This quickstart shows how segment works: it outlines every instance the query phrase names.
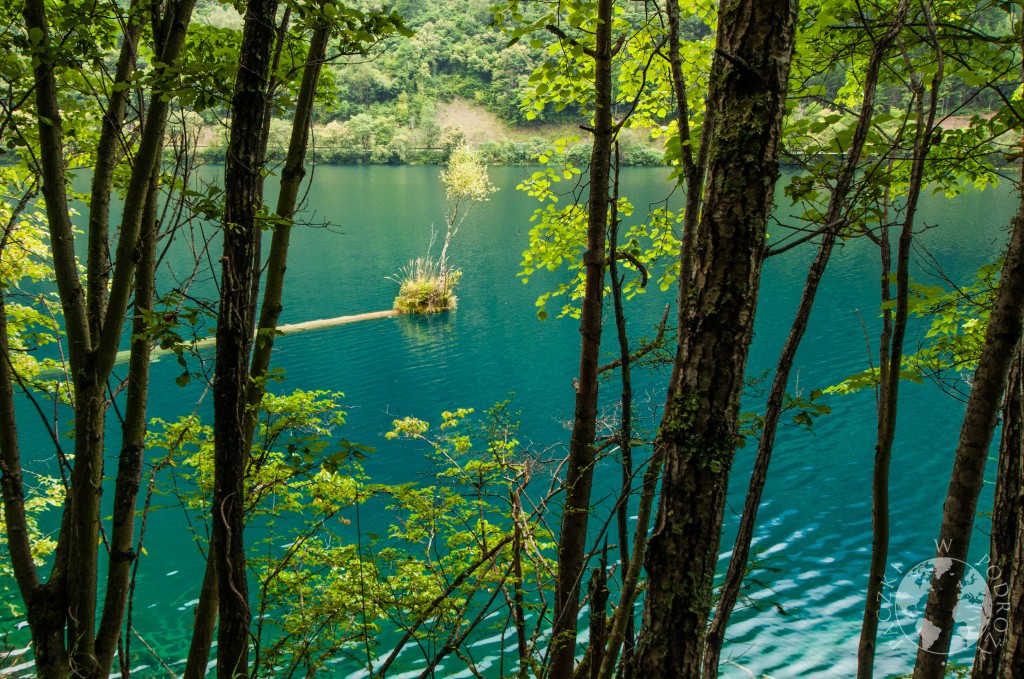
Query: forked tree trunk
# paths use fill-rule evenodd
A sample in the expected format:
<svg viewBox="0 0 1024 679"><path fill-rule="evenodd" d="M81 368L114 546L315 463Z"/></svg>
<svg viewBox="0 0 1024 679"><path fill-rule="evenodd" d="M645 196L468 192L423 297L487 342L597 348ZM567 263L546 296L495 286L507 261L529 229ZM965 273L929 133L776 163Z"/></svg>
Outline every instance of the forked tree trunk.
<svg viewBox="0 0 1024 679"><path fill-rule="evenodd" d="M29 623L33 630L37 667L41 676L67 676L94 677L102 674L96 651L97 583L100 504L103 470L107 382L115 361L130 298L136 283L136 251L153 170L159 161L169 103L167 93L153 91L125 195L119 239L107 290L106 255L96 258L107 239L106 199L99 200L96 216L89 221L92 274L90 284L96 292L88 302L79 278L68 206L61 118L57 97L57 76L44 1L27 0L24 5L25 28L36 33L34 64L36 111L39 123L39 159L57 287L63 314L75 399L75 459L50 579L28 596ZM161 82L181 52L195 0L179 0L168 5L164 22L168 30L154 62L154 82ZM118 93L107 108L97 161L101 177L95 192L101 194L119 145L110 142L116 119L123 117L123 101ZM129 78L135 56L133 31L138 27L131 21L115 76L123 83Z"/></svg>
<svg viewBox="0 0 1024 679"><path fill-rule="evenodd" d="M100 134L96 149L96 157L90 194L89 212L86 290L91 341L95 344L99 341L106 307L110 274L109 242L111 191L123 140L123 124L126 108L133 90L128 85L135 70L138 53L138 45L147 14L139 6L139 0L133 0L128 7L126 29L115 71L107 108L103 116Z"/></svg>
<svg viewBox="0 0 1024 679"><path fill-rule="evenodd" d="M765 230L778 174L777 153L794 35L796 4L783 0L743 0L720 4L716 54L712 68L707 106L711 122L704 207L693 241L692 269L680 307L678 347L656 449L661 449L665 462L658 518L647 552L648 589L637 659L639 676L699 679L726 493L736 443L739 406L765 247Z"/></svg>
<svg viewBox="0 0 1024 679"><path fill-rule="evenodd" d="M880 344L879 377L877 413L877 431L872 484L872 548L861 633L858 648L857 679L872 679L880 613L883 600L884 576L888 561L889 535L889 490L890 466L897 421L899 387L901 382L903 353L909 313L909 265L917 205L923 188L925 163L933 140L938 98L943 76L941 53L929 87L930 98L926 105L925 97L926 89L916 73L912 75L917 112L917 123L911 155L913 159L909 179L909 186L897 248L895 272L895 300L892 300L890 274L892 270L888 225L883 225L881 240L883 328ZM888 309L891 301L895 301L895 311Z"/></svg>
<svg viewBox="0 0 1024 679"><path fill-rule="evenodd" d="M251 449L257 421L257 410L265 390L265 380L274 344L274 334L282 309L283 288L291 229L301 183L306 172L304 166L317 84L326 54L330 32L328 26L320 26L314 32L307 56L293 120L291 137L282 176L276 214L284 220L274 230L268 259L264 294L252 354L247 398L249 406L244 427L244 448ZM186 679L201 679L205 674L216 622L218 593L215 559L208 559L198 604L196 608L192 639L184 675ZM258 277L254 275L252 290L258 290ZM269 131L265 120L263 134ZM266 138L262 140L265 152Z"/></svg>

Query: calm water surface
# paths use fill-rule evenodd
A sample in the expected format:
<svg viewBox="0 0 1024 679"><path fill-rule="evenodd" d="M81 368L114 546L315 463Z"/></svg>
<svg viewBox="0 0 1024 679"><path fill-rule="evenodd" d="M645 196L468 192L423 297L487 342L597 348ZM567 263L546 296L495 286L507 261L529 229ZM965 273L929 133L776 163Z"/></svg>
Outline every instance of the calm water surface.
<svg viewBox="0 0 1024 679"><path fill-rule="evenodd" d="M562 422L571 417L579 335L572 319L537 320L534 300L549 285L564 280L561 274L542 275L525 286L516 276L535 201L513 189L531 170L499 167L490 172L500 192L474 212L452 247L451 258L463 270L458 312L443 317L377 320L281 338L275 347L277 365L287 370L287 387L344 391L349 414L347 438L378 448L365 467L377 483L407 482L432 469L417 448L382 438L395 418L410 415L435 421L440 410L471 406L480 411L514 393L514 407L522 412L522 439L545 444L569 439ZM785 426L781 429L756 536L755 554L770 570L759 573L747 594L771 605L737 610L730 628L723 677L852 677L870 549L870 488L875 426L873 394L830 398L833 414L822 418L811 433ZM293 237L282 324L390 308L397 286L386 278L426 249L431 225L443 226L443 195L437 167L317 167L308 201L312 221L332 223L330 228L301 227ZM941 509L964 406L928 384L901 386L901 407L892 468L891 576L933 556ZM835 383L866 366L869 346L877 354L879 265L875 246L851 242L835 252L789 386L804 393ZM136 599L136 624L167 659L183 658L203 565L190 542L180 512L165 510L152 515ZM962 281L1001 250L1014 201L1006 188L956 198L931 197L923 206L920 223L937 225L920 239L955 280ZM811 250L799 249L767 262L748 370L751 375L773 368L797 303ZM193 410L198 391L166 386L179 371L171 360L156 363L150 415L169 419ZM665 199L664 169L626 171L622 190L639 209ZM883 625L878 654L879 677L909 670L914 648L897 630ZM739 451L727 508L722 568L731 546L755 445ZM630 303L630 331L647 335L675 294L652 291ZM640 378L637 393L657 404L663 400L665 376ZM610 467L597 478L596 497L618 487L618 470ZM980 530L971 550L975 561L988 549ZM170 253L170 267L184 274L184 255ZM923 283L935 283L917 264L911 274ZM357 667L339 667L337 676L359 676ZM787 201L780 200L777 218L788 220ZM615 401L618 388L610 383L605 400ZM991 505L990 485L981 507ZM760 406L755 394L746 406Z"/></svg>

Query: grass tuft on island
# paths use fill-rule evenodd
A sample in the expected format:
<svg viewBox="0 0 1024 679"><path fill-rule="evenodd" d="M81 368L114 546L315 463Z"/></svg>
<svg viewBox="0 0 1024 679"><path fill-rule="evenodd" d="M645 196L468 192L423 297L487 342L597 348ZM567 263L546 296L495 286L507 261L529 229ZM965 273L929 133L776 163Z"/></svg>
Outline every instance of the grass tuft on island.
<svg viewBox="0 0 1024 679"><path fill-rule="evenodd" d="M462 275L460 270L441 271L441 267L428 256L417 258L401 269L401 273L393 279L399 284L399 293L394 302L394 309L402 314L433 314L455 310L458 301L453 291Z"/></svg>

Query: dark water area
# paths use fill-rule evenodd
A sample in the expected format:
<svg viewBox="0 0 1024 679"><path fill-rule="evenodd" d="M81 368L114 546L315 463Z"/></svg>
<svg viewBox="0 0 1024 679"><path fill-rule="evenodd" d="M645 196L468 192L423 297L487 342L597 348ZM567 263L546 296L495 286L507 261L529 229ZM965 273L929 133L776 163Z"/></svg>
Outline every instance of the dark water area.
<svg viewBox="0 0 1024 679"><path fill-rule="evenodd" d="M462 271L457 312L436 317L381 319L279 338L274 363L287 373L282 387L344 391L348 417L345 438L377 448L364 465L375 483L405 483L433 471L420 446L383 439L395 418L413 416L436 422L440 411L469 406L481 411L513 394L513 408L522 412L521 440L541 444L566 443L578 360L578 323L570 318L537 320L536 296L569 278L564 272L543 273L525 285L516 277L536 201L513 188L532 170L516 166L490 170L499 192L472 213L449 254ZM868 392L825 398L833 410L809 431L782 426L756 532L754 553L764 567L746 594L767 605L747 607L734 613L724 657L723 677L852 677L870 553L870 491L875 431L874 395ZM282 324L389 309L398 286L387 278L427 249L431 225L443 227L444 197L437 167L318 167L307 198L309 221L332 225L298 227L292 238ZM931 558L964 406L931 384L904 383L892 467L891 576ZM845 244L833 254L789 388L806 395L866 368L877 353L880 327L878 250L862 240ZM184 658L203 567L180 510L162 509L151 516L136 596L135 625L169 662ZM1002 249L1015 202L1008 187L956 197L931 196L923 204L918 223L932 225L919 239L952 279L962 284ZM748 374L772 369L792 319L814 246L796 249L766 262ZM150 415L170 420L194 410L201 386L173 387L181 368L165 357L154 364ZM638 216L669 195L665 169L630 169L622 175L622 193L632 199ZM914 645L900 628L882 623L877 662L879 677L909 671ZM726 512L721 565L724 571L756 444L738 451ZM652 289L627 304L631 333L648 335L676 294ZM664 400L665 374L637 376L637 398L655 408ZM603 498L618 489L619 469L611 465L597 472L594 495ZM173 250L167 255L164 285L188 272L189 253ZM970 552L980 562L988 548L981 520ZM918 262L910 270L918 283L937 283ZM609 404L618 399L618 385L608 382L602 399ZM337 677L361 676L358 667L337 666ZM788 202L780 197L777 219L790 221ZM924 331L917 325L907 344L914 348ZM753 393L744 407L757 410L761 398ZM982 498L981 511L991 506L991 484ZM605 333L607 354L612 355L614 333ZM365 520L385 525L390 517L379 515ZM48 450L41 430L34 448ZM50 452L40 452L37 463L45 468ZM209 418L209 396L198 411ZM214 290L207 280L196 294Z"/></svg>

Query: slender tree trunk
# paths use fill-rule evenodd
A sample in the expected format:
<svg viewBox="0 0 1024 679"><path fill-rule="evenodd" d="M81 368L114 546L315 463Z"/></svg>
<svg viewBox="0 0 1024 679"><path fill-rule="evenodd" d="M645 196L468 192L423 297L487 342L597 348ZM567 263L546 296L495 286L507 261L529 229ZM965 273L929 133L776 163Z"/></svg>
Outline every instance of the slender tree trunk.
<svg viewBox="0 0 1024 679"><path fill-rule="evenodd" d="M889 325L890 311L885 309L885 322L880 348L878 403L878 424L872 486L872 549L864 613L858 649L858 679L870 679L873 674L879 616L883 598L884 576L888 561L889 533L889 484L891 455L895 436L904 344L909 310L909 264L916 210L923 187L924 167L932 142L943 71L942 54L937 51L938 64L928 89L930 99L926 108L925 96L926 90L916 74L911 75L916 93L917 119L908 192L896 255L896 278L895 309ZM890 249L888 230L884 228L882 242L882 293L883 307L890 303Z"/></svg>
<svg viewBox="0 0 1024 679"><path fill-rule="evenodd" d="M1012 232L981 355L974 377L954 462L951 479L944 506L936 557L948 559L949 568L934 575L924 615L924 627L935 634L920 642L913 678L918 679L938 679L944 675L953 624L953 613L957 604L980 491L983 484L984 470L1013 353L1021 338L1024 291L1024 191L1019 209L1012 222ZM1017 662L1018 650L1008 647L1004 650L1004 664Z"/></svg>
<svg viewBox="0 0 1024 679"><path fill-rule="evenodd" d="M53 628L67 626L67 643L71 650L70 665L76 676L94 676L99 672L95 650L98 534L102 479L107 380L114 363L135 275L134 255L153 169L159 159L168 106L164 92L153 93L125 199L119 243L105 309L93 309L101 318L89 318L86 297L79 279L65 185L63 143L55 73L48 50L52 47L42 0L28 0L24 7L26 27L40 36L35 62L37 116L40 121L40 161L57 285L63 311L75 394L75 461L52 573L42 597L38 588L29 602L30 626L34 617L45 620L45 637L54 638ZM157 82L180 54L194 0L180 0L169 7L168 36L154 71ZM43 656L54 644L42 644L35 649L40 673L59 662ZM94 271L104 270L92 285L105 288L106 263L94 258ZM124 54L118 76L130 71L134 55ZM101 149L105 154L117 155L117 145L109 142ZM52 611L53 601L67 607L59 616ZM97 159L97 166L105 168L112 161L106 156ZM106 223L92 244L106 239ZM122 117L115 100L111 116ZM130 27L127 52L132 53ZM105 209L101 199L100 214Z"/></svg>
<svg viewBox="0 0 1024 679"><path fill-rule="evenodd" d="M9 337L6 320L7 314L3 290L0 288L0 493L2 497L8 551L20 595L26 604L34 654L36 674L43 679L61 679L70 676L64 636L65 605L60 584L61 572L55 572L53 583L41 584L33 559L26 515L18 431L14 408L13 376L11 367Z"/></svg>
<svg viewBox="0 0 1024 679"><path fill-rule="evenodd" d="M105 443L106 387L117 353L128 303L136 281L136 250L152 177L162 152L169 103L164 92L155 91L150 98L146 120L126 194L106 312L100 327L99 340L75 375L75 464L72 471L70 495L67 505L71 512L68 563L68 636L72 653L71 661L77 676L96 676L99 670L95 648L99 530ZM171 11L175 19L167 35L158 72L168 69L181 52L194 0L179 0Z"/></svg>
<svg viewBox="0 0 1024 679"><path fill-rule="evenodd" d="M1019 564L1013 561L1021 520L1021 507L1019 503L1024 483L1022 475L1022 455L1024 448L1024 396L1022 392L1024 373L1024 356L1019 345L1010 371L1002 408L1002 426L990 540L990 557L986 574L990 609L989 617L979 635L971 678L976 679L997 679L1002 652L1014 617L1019 621L1021 616L1013 616L1008 603L1011 585L1019 570Z"/></svg>
<svg viewBox="0 0 1024 679"><path fill-rule="evenodd" d="M612 26L613 0L599 0L595 47L592 56L595 62L595 100L594 139L590 167L590 190L587 221L587 249L584 255L585 287L580 319L581 348L572 433L570 439L565 499L558 545L558 573L555 594L549 677L572 677L576 650L577 626L581 582L583 577L595 453L594 448L598 399L598 375L605 273L605 246L608 218L611 145L614 135L611 107L612 99Z"/></svg>
<svg viewBox="0 0 1024 679"><path fill-rule="evenodd" d="M260 165L265 164L267 155L271 125L273 117L274 100L278 87L278 75L282 53L287 39L291 16L291 6L286 6L276 30L274 51L269 73L270 77L267 86L267 96L265 104L264 121L261 136ZM251 303L254 307L250 313L254 321L257 317L256 306L259 297L260 275L253 276L253 288L250 294ZM262 245L262 239L257 239L254 251L254 265L259 269L263 264Z"/></svg>
<svg viewBox="0 0 1024 679"><path fill-rule="evenodd" d="M251 444L256 421L256 409L265 391L265 380L274 344L274 334L282 309L283 289L292 224L302 180L306 173L305 166L310 128L317 85L326 54L330 34L328 26L320 26L313 33L296 104L288 151L282 174L276 214L282 221L274 230L268 259L265 285L250 373L252 380L249 398L250 416L246 431L247 440Z"/></svg>
<svg viewBox="0 0 1024 679"><path fill-rule="evenodd" d="M510 493L510 499L511 509L514 520L512 551L514 561L512 574L515 583L513 597L513 621L516 633L518 662L517 673L518 679L528 679L530 675L531 661L529 642L526 626L523 565L522 563L524 543L522 525L525 519L521 501L521 486L515 486Z"/></svg>
<svg viewBox="0 0 1024 679"><path fill-rule="evenodd" d="M97 149L89 205L87 272L87 302L91 341L95 344L99 342L106 306L111 264L109 257L109 227L111 192L115 172L120 155L119 148L122 143L122 130L126 107L133 90L129 85L138 57L138 44L145 21L145 12L139 6L138 0L133 0L128 8L126 28L111 88L111 93L103 119Z"/></svg>
<svg viewBox="0 0 1024 679"><path fill-rule="evenodd" d="M680 53L680 13L679 0L666 0L669 29L668 41L670 67L676 103L676 129L680 140L681 162L686 189L681 245L679 287L677 303L681 309L687 297L692 268L694 235L700 218L708 152L712 135L708 132L714 125L714 110L705 104L704 131L699 141L696 158L692 150L692 140L689 123L689 102L687 85L683 75Z"/></svg>
<svg viewBox="0 0 1024 679"><path fill-rule="evenodd" d="M638 674L654 677L699 678L727 485L736 443L739 404L760 279L766 226L778 174L777 153L793 43L796 4L781 0L744 0L720 5L716 54L711 73L708 108L713 120L708 151L708 171L703 210L693 241L692 270L679 311L679 343L656 447L666 456L658 518L647 552L648 591L637 658Z"/></svg>
<svg viewBox="0 0 1024 679"><path fill-rule="evenodd" d="M0 286L0 490L3 494L5 523L7 544L18 588L23 600L27 601L39 583L36 568L33 561L24 501L24 492L18 435L14 406L14 393L10 359L9 339L6 318L6 306L3 288Z"/></svg>
<svg viewBox="0 0 1024 679"><path fill-rule="evenodd" d="M212 540L207 551L207 563L197 605L194 614L192 634L183 677L187 679L203 679L206 675L210 652L216 629L218 597L216 562Z"/></svg>
<svg viewBox="0 0 1024 679"><path fill-rule="evenodd" d="M2 497L8 552L19 593L26 604L35 660L35 668L38 676L44 679L61 679L70 676L64 636L65 608L60 581L64 569L56 567L53 583L40 584L38 572L33 559L26 512L17 422L14 407L14 376L12 367L6 305L4 291L0 286L0 497ZM18 212L24 208L24 202L13 215L0 240L0 258L3 253Z"/></svg>
<svg viewBox="0 0 1024 679"><path fill-rule="evenodd" d="M74 249L74 237L67 200L64 149L60 109L57 100L57 87L53 64L46 52L51 46L50 34L44 0L26 0L24 7L25 26L29 31L38 30L41 36L34 62L36 98L36 113L39 120L39 158L41 173L41 188L45 202L56 283L62 306L72 374L77 374L91 348L86 311L85 293L80 281Z"/></svg>
<svg viewBox="0 0 1024 679"><path fill-rule="evenodd" d="M140 485L145 454L146 418L149 382L150 351L152 347L151 332L148 316L152 312L155 287L157 216L159 189L159 172L154 168L138 249L139 255L131 346L121 449L116 480L105 599L96 642L97 676L104 677L110 674L128 601L132 565L138 557L134 550L136 502Z"/></svg>
<svg viewBox="0 0 1024 679"><path fill-rule="evenodd" d="M6 540L16 582L23 601L27 601L39 583L38 573L32 556L25 502L17 422L14 403L14 381L4 286L0 283L0 496L3 500ZM0 265L18 219L33 196L25 195L16 208L12 210L9 220L0 236Z"/></svg>
<svg viewBox="0 0 1024 679"><path fill-rule="evenodd" d="M275 33L276 0L253 0L247 8L231 110L232 120L225 172L225 195L224 236L214 384L215 480L214 484L212 556L216 561L220 622L218 629L218 679L233 679L247 676L251 614L249 603L244 534L245 491L244 480L249 454L245 433L247 419L252 318L252 280L257 273L254 261L255 241L261 237L258 219L262 193L261 136Z"/></svg>
<svg viewBox="0 0 1024 679"><path fill-rule="evenodd" d="M0 287L0 490L2 494L7 546L16 581L22 600L26 603L37 673L43 679L62 679L70 675L64 636L64 603L58 583L41 585L33 559L26 516L18 431L14 408L14 394L4 294Z"/></svg>
<svg viewBox="0 0 1024 679"><path fill-rule="evenodd" d="M619 602L609 624L609 635L608 649L603 658L598 679L611 679L615 672L620 652L625 642L628 627L634 617L634 608L643 561L647 546L648 530L655 499L657 484L662 466L660 451L656 450L648 463L648 467L644 474L633 541L633 550L629 566L624 576L619 596ZM628 667L623 669L626 676L633 675L632 667ZM631 661L627 656L623 662Z"/></svg>
<svg viewBox="0 0 1024 679"><path fill-rule="evenodd" d="M620 400L619 445L622 488L620 494L617 522L620 558L620 571L624 577L628 574L631 561L628 521L629 501L633 494L632 484L634 480L632 410L633 405L632 360L628 336L622 285L625 276L620 277L617 264L620 254L618 250L619 220L618 210L620 165L619 146L616 141L613 186L611 201L609 232L609 269L615 325L619 351L621 393ZM628 671L635 646L635 625L633 616L629 616L621 643L624 650L624 666ZM612 651L603 649L600 655L595 657L593 669L594 679L598 679L604 657ZM612 618L603 629L606 637L611 630L614 612ZM614 641L609 637L608 644L618 644L619 640ZM638 526L638 530L646 530L646 526Z"/></svg>
<svg viewBox="0 0 1024 679"><path fill-rule="evenodd" d="M763 428L738 530L725 579L720 590L714 616L708 634L703 662L703 676L707 679L717 678L721 651L729 618L739 596L746 571L758 510L765 485L774 445L776 430L782 413L786 387L797 351L807 326L818 288L836 239L838 228L832 228L825 233L807 276L797 313L777 364L765 411Z"/></svg>

